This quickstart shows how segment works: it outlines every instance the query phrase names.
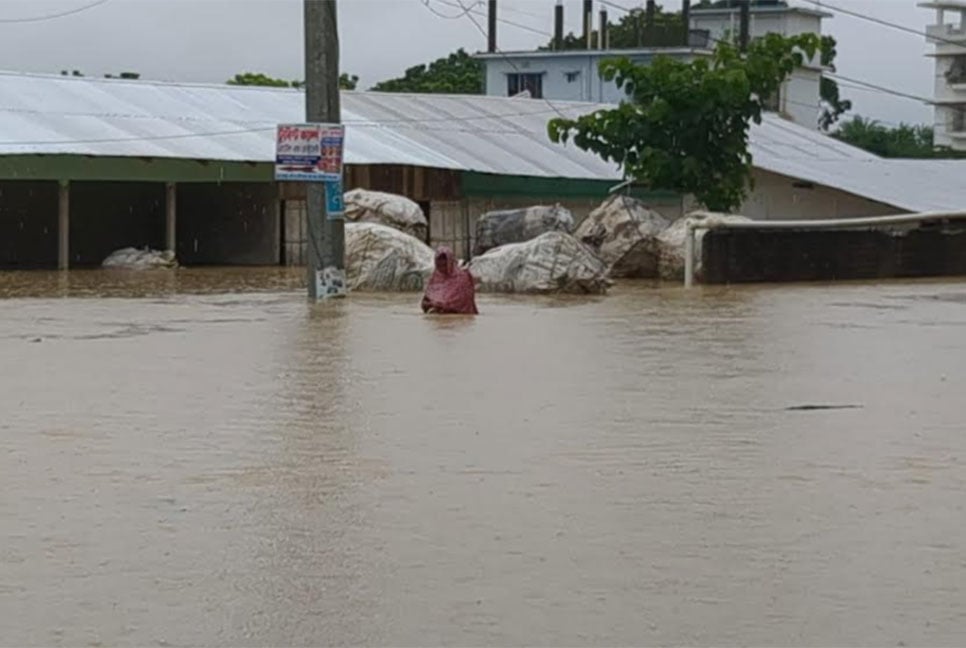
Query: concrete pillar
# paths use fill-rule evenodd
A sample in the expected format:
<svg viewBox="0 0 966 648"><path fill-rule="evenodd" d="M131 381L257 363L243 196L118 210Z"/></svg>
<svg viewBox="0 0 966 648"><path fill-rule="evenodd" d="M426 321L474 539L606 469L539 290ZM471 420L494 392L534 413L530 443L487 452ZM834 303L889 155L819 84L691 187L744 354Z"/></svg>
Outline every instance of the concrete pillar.
<svg viewBox="0 0 966 648"><path fill-rule="evenodd" d="M63 180L59 182L58 205L58 270L66 270L69 268L69 252L70 232L69 181Z"/></svg>
<svg viewBox="0 0 966 648"><path fill-rule="evenodd" d="M177 208L177 195L176 184L169 181L166 185L166 201L165 205L166 209L165 234L165 243L166 249L172 252L176 252L176 230Z"/></svg>

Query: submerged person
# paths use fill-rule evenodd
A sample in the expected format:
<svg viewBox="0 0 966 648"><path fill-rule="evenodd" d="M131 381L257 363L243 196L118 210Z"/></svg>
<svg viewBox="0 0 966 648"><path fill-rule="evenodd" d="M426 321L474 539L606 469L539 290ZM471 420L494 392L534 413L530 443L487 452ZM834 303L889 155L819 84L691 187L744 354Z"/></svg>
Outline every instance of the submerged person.
<svg viewBox="0 0 966 648"><path fill-rule="evenodd" d="M449 314L479 314L475 302L475 289L473 277L468 271L458 266L453 252L447 247L442 247L437 250L435 261L435 270L428 283L422 301L422 310L426 313Z"/></svg>

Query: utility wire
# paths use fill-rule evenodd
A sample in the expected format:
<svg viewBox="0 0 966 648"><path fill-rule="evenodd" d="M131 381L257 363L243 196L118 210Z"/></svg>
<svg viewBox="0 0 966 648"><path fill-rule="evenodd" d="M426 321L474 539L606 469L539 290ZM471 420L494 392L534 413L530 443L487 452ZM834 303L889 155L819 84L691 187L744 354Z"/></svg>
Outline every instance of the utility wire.
<svg viewBox="0 0 966 648"><path fill-rule="evenodd" d="M436 15L448 19L454 19L466 17L472 18L473 14L480 15L486 15L474 9L479 5L478 1L467 7L459 0L454 1L450 0L431 0L451 7L461 9L462 13L455 16L441 16L438 12L432 11ZM550 32L544 31L525 24L502 18L498 18L499 22L533 33L549 37L553 36ZM429 0L425 0L424 5L429 9Z"/></svg>
<svg viewBox="0 0 966 648"><path fill-rule="evenodd" d="M0 24L13 24L41 22L65 17L77 14L105 4L111 0L96 0L95 2L70 10L51 14L21 18L0 18Z"/></svg>
<svg viewBox="0 0 966 648"><path fill-rule="evenodd" d="M822 0L802 0L812 4L817 7L858 18L870 22L915 35L926 37L928 39L938 41L947 44L953 45L960 48L966 48L966 44L960 41L956 41L938 36L934 36L925 31L913 28L897 23L892 22L873 16L827 3Z"/></svg>
<svg viewBox="0 0 966 648"><path fill-rule="evenodd" d="M422 4L432 13L440 18L450 20L456 20L461 19L470 11L480 4L480 1L478 0L458 14L451 16L438 11L431 4L431 0L422 0Z"/></svg>
<svg viewBox="0 0 966 648"><path fill-rule="evenodd" d="M642 11L642 8L629 8L619 4L613 2L609 0L598 0L601 4L623 11L628 14L637 11Z"/></svg>
<svg viewBox="0 0 966 648"><path fill-rule="evenodd" d="M488 37L487 31L479 23L471 12L467 12L465 15L473 24L484 37ZM501 50L497 48L497 53L519 74L524 74L514 61ZM549 99L542 97L540 98L555 112L561 117L569 120L570 118L556 107ZM454 0L460 7L466 9L462 0Z"/></svg>
<svg viewBox="0 0 966 648"><path fill-rule="evenodd" d="M872 90L892 95L925 103L930 105L934 103L934 100L896 90L887 87L834 73L824 73L830 78L843 81L865 87Z"/></svg>
<svg viewBox="0 0 966 648"><path fill-rule="evenodd" d="M511 6L501 6L501 11L507 11L521 15L525 15L531 17L540 19L545 21L546 16L536 13L524 10Z"/></svg>
<svg viewBox="0 0 966 648"><path fill-rule="evenodd" d="M843 81L863 86L857 89L872 91L929 104L934 104L933 100L876 84L845 76L837 73L827 72L823 71L822 74L837 81ZM734 43L726 40L708 36L709 40L715 43L724 43L734 45Z"/></svg>

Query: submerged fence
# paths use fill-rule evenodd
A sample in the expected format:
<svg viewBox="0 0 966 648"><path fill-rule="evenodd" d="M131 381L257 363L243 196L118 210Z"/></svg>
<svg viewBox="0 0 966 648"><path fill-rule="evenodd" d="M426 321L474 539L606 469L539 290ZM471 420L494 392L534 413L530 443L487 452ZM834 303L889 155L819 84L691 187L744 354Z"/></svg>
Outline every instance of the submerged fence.
<svg viewBox="0 0 966 648"><path fill-rule="evenodd" d="M761 221L729 222L708 213L689 221L686 229L684 286L691 287L696 279L697 232L704 230L700 253L704 283L730 283L966 275L966 228L956 229L951 226L954 221L966 221L966 210L832 220Z"/></svg>

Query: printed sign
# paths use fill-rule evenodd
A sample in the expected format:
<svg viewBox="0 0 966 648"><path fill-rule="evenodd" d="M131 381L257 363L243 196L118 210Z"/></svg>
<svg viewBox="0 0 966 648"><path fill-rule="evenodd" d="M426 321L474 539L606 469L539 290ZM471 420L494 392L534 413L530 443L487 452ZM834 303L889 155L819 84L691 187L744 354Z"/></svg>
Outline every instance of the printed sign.
<svg viewBox="0 0 966 648"><path fill-rule="evenodd" d="M277 129L275 179L281 181L322 182L337 181L341 182L343 170L344 126L334 124L295 124L293 125L279 125Z"/></svg>
<svg viewBox="0 0 966 648"><path fill-rule="evenodd" d="M333 267L329 267L321 270L317 270L315 274L316 286L316 295L319 300L335 297L344 297L346 294L346 278L344 270Z"/></svg>
<svg viewBox="0 0 966 648"><path fill-rule="evenodd" d="M343 187L341 178L338 180L326 181L325 185L326 207L327 219L331 221L338 220L344 220L344 215L345 209L343 195Z"/></svg>

